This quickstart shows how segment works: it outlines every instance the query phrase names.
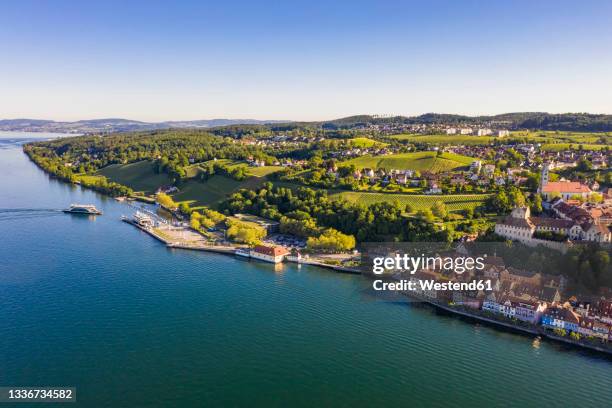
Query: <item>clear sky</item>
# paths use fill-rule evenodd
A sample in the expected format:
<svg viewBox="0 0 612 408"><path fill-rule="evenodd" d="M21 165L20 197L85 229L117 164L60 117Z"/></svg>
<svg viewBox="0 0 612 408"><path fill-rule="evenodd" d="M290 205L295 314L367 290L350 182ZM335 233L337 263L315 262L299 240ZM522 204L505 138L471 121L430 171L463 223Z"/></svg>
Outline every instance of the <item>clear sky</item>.
<svg viewBox="0 0 612 408"><path fill-rule="evenodd" d="M314 120L361 114L418 114L428 112L491 114L514 111L583 112L612 113L612 1L461 1L336 1L332 0L282 1L103 1L0 1L0 118L33 118L63 120L118 117L150 121L231 118Z"/></svg>

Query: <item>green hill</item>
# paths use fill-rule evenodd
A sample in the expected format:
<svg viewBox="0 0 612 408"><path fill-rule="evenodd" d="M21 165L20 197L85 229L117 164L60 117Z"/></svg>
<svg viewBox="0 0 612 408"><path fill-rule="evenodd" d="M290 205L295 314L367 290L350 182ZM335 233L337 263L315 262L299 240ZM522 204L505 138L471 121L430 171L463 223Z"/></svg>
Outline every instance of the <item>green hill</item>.
<svg viewBox="0 0 612 408"><path fill-rule="evenodd" d="M242 182L220 175L216 175L205 181L190 179L178 185L179 191L173 197L177 202L186 201L195 206L207 205L212 207L234 192L242 188L255 189L267 180L265 176L279 168L272 166L253 168L252 176ZM127 186L136 191L152 195L159 186L172 184L172 180L165 174L155 174L152 163L146 160L134 163L122 165L117 164L108 166L100 170L98 174L106 177L110 180ZM193 177L197 176L196 166L189 166L188 171L188 176ZM227 160L228 165L234 163Z"/></svg>
<svg viewBox="0 0 612 408"><path fill-rule="evenodd" d="M205 206L209 206L213 207L233 193L243 188L248 189L256 189L266 181L265 177L251 177L243 181L239 181L220 175L216 175L205 181L200 181L190 180L181 184L179 187L180 191L173 196L173 199L178 202L187 201L192 207Z"/></svg>
<svg viewBox="0 0 612 408"><path fill-rule="evenodd" d="M443 153L439 157L436 152L417 152L413 153L408 153L379 156L364 156L349 160L341 163L348 165L354 165L358 168L379 168L405 170L410 169L410 170L427 171L437 173L467 167L474 159L469 157L450 153Z"/></svg>
<svg viewBox="0 0 612 408"><path fill-rule="evenodd" d="M123 165L117 164L110 165L99 170L98 174L102 175L113 181L129 187L136 191L140 191L146 194L153 194L158 187L164 185L171 185L172 181L165 173L159 174L155 173L153 167L153 163L149 161L142 161Z"/></svg>

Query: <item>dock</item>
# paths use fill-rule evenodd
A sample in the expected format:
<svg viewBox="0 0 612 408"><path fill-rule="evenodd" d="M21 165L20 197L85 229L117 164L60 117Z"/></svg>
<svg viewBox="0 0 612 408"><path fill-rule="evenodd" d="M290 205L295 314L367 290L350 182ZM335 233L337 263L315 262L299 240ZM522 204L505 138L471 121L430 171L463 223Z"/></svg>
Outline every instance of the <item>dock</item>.
<svg viewBox="0 0 612 408"><path fill-rule="evenodd" d="M362 271L358 268L344 267L346 266L328 264L323 262L305 259L295 260L289 260L289 262L293 262L295 263L316 266L324 268L331 269L339 273L343 273L361 275Z"/></svg>
<svg viewBox="0 0 612 408"><path fill-rule="evenodd" d="M203 251L234 255L235 251L235 248L231 246L205 244L204 240L183 241L170 239L169 235L157 233L154 228L143 226L137 222L124 216L121 220L131 225L132 225L163 243L169 248ZM179 227L175 230L179 231Z"/></svg>

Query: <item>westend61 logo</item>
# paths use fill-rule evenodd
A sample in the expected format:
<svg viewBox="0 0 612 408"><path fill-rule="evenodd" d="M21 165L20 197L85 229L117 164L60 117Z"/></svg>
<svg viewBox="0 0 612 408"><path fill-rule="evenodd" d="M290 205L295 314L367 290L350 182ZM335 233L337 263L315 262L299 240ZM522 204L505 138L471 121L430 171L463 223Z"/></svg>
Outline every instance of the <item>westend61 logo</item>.
<svg viewBox="0 0 612 408"><path fill-rule="evenodd" d="M420 270L436 270L453 271L458 274L462 274L467 271L482 271L485 267L484 261L486 256L480 257L428 257L424 255L417 257L410 256L407 254L397 255L390 257L377 257L373 258L373 265L372 272L378 275L383 274L385 271L406 272L413 274Z"/></svg>

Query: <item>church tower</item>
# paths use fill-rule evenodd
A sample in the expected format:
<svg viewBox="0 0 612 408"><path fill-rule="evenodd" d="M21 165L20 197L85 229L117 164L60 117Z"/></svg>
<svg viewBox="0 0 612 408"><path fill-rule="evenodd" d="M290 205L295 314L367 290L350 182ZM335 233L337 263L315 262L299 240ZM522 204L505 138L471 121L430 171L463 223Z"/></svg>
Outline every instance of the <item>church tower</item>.
<svg viewBox="0 0 612 408"><path fill-rule="evenodd" d="M549 181L549 177L550 163L546 162L543 165L541 173L541 177L539 186L538 191L539 194L543 191L543 187L547 185Z"/></svg>

